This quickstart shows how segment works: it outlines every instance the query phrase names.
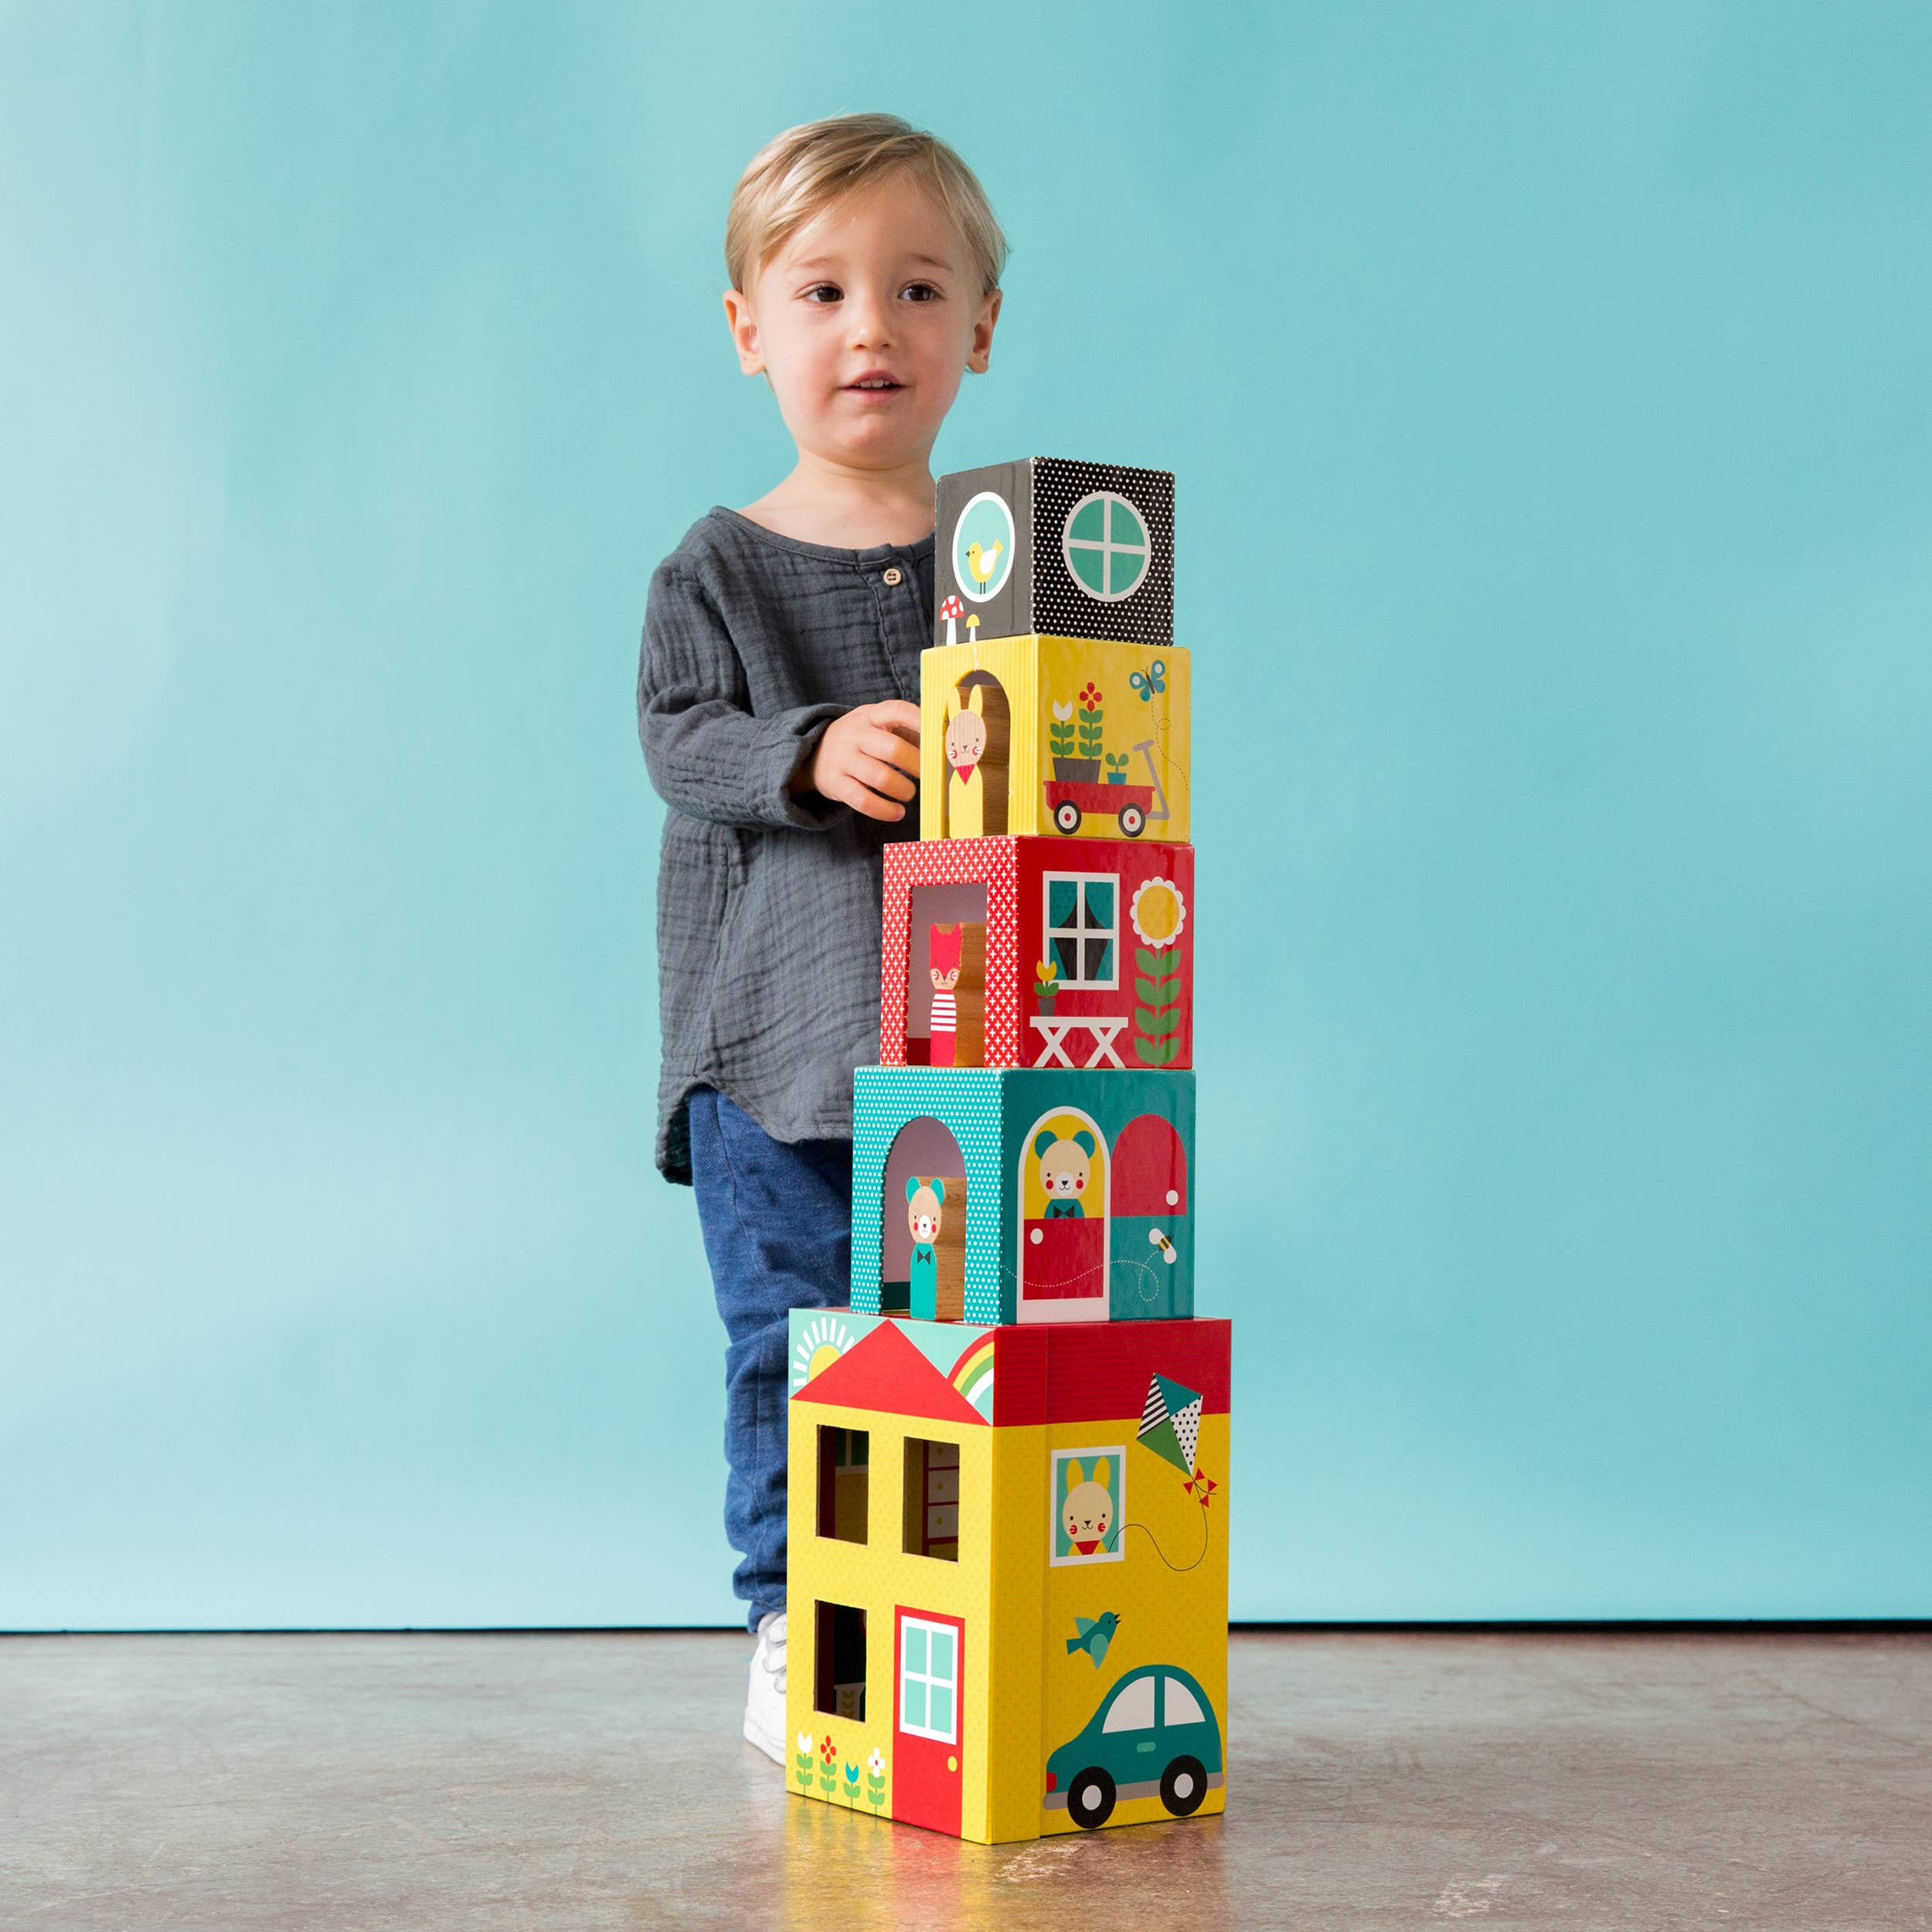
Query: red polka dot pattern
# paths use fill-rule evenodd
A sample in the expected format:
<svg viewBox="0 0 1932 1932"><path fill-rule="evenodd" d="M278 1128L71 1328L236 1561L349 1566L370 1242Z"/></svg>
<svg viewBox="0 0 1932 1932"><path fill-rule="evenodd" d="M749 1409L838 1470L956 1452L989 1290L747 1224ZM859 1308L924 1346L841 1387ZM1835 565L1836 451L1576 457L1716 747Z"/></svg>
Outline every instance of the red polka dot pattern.
<svg viewBox="0 0 1932 1932"><path fill-rule="evenodd" d="M904 1066L911 891L917 886L984 883L987 896L985 960L985 1064L991 1068L1020 1065L1017 894L1019 838L1006 836L981 838L895 842L885 847L882 954L880 1064Z"/></svg>

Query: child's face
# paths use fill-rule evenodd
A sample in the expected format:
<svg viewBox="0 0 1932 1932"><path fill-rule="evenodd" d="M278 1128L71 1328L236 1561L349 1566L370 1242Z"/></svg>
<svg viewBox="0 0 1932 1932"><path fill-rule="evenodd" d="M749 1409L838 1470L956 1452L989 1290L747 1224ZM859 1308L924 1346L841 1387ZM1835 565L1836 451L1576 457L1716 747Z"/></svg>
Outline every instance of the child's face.
<svg viewBox="0 0 1932 1932"><path fill-rule="evenodd" d="M944 208L911 176L899 172L832 204L798 230L757 277L752 292L730 291L724 300L743 369L767 375L787 427L801 450L829 461L870 470L925 463L966 368L986 369L1000 293L983 295L968 264L964 240ZM859 388L866 377L887 379L890 387Z"/></svg>

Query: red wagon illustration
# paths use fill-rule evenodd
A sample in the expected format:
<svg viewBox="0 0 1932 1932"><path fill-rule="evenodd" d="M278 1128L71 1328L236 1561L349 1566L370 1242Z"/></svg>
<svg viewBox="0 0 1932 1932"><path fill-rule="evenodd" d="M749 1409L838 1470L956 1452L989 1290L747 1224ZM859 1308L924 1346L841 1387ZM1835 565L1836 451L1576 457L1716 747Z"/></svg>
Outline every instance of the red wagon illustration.
<svg viewBox="0 0 1932 1932"><path fill-rule="evenodd" d="M1143 755L1151 782L1145 784L1098 781L1096 760L1055 757L1055 775L1043 783L1048 812L1056 829L1065 835L1076 834L1087 815L1116 818L1121 836L1136 838L1149 823L1162 823L1169 817L1169 808L1153 755L1153 739L1139 741L1132 749Z"/></svg>

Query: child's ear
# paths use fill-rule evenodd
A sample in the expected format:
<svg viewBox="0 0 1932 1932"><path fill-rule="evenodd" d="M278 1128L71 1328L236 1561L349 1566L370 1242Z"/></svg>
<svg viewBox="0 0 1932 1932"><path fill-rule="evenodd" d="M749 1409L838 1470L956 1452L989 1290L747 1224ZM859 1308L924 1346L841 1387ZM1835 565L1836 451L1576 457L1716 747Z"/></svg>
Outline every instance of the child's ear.
<svg viewBox="0 0 1932 1932"><path fill-rule="evenodd" d="M749 376L762 372L764 368L760 331L748 298L736 288L725 292L723 298L728 326L740 364L741 372Z"/></svg>
<svg viewBox="0 0 1932 1932"><path fill-rule="evenodd" d="M966 365L968 370L975 373L985 373L988 366L993 335L1002 302L1003 291L997 288L988 292L982 300L975 325Z"/></svg>

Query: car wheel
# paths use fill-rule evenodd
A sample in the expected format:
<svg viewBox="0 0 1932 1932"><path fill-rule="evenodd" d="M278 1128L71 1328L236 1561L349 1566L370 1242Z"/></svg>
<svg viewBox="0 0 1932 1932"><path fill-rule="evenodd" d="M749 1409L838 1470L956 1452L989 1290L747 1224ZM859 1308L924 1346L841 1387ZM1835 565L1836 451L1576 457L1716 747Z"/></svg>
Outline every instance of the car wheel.
<svg viewBox="0 0 1932 1932"><path fill-rule="evenodd" d="M1208 1788L1206 1774L1203 1765L1196 1758L1183 1756L1168 1764L1161 1781L1160 1794L1164 1807L1175 1816L1190 1816L1202 1804Z"/></svg>
<svg viewBox="0 0 1932 1932"><path fill-rule="evenodd" d="M1105 1770L1092 1767L1078 1773L1068 1789L1067 1810L1077 1825L1083 1828L1096 1828L1107 1823L1116 1803L1116 1787L1114 1781Z"/></svg>

